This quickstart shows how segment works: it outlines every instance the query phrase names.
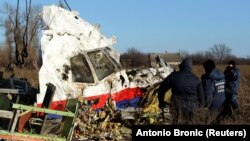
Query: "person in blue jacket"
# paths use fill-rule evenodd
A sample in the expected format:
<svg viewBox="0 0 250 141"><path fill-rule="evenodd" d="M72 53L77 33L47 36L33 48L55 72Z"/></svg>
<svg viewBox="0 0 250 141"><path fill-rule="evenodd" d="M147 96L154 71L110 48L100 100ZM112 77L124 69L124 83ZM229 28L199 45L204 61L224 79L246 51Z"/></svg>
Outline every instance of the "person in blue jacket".
<svg viewBox="0 0 250 141"><path fill-rule="evenodd" d="M235 61L231 60L228 63L228 65L225 70L224 72L226 83L225 87L226 99L226 114L230 116L232 115L233 111L235 111L239 106L237 100L238 93L240 81L240 72L239 68L236 67L236 65Z"/></svg>
<svg viewBox="0 0 250 141"><path fill-rule="evenodd" d="M170 107L170 111L173 117L173 124L195 124L197 123L196 118L196 113L199 108L203 106L204 99L204 95L203 90L200 79L192 73L192 61L187 58L183 60L179 66L180 71L175 71L170 74L160 85L158 92L159 108L163 109L165 105L164 97L167 90L168 91L171 87L172 93Z"/></svg>
<svg viewBox="0 0 250 141"><path fill-rule="evenodd" d="M203 63L203 66L205 70L205 74L203 74L201 78L202 82L203 90L204 90L205 106L208 110L208 111L206 114L206 124L215 123L220 122L220 118L222 117L224 111L225 93L225 78L223 72L216 68L215 62L213 60L209 59Z"/></svg>

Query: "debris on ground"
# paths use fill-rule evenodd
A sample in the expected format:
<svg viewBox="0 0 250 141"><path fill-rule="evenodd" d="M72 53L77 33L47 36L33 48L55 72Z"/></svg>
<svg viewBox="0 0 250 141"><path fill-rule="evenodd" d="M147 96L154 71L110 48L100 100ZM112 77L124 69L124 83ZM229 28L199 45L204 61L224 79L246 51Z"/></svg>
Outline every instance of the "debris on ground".
<svg viewBox="0 0 250 141"><path fill-rule="evenodd" d="M131 139L132 131L132 125L138 125L147 124L145 125L153 124L169 124L171 121L171 115L167 109L164 114L166 119L163 123L161 115L162 110L159 109L157 95L156 91L158 87L154 87L148 88L148 90L145 94L145 96L138 107L130 107L123 109L115 109L110 106L109 102L106 103L105 107L104 107L97 111L91 108L91 106L87 105L83 102L80 107L78 113L79 113L76 122L76 126L73 135L74 139L81 140L120 140ZM171 95L168 91L167 96Z"/></svg>

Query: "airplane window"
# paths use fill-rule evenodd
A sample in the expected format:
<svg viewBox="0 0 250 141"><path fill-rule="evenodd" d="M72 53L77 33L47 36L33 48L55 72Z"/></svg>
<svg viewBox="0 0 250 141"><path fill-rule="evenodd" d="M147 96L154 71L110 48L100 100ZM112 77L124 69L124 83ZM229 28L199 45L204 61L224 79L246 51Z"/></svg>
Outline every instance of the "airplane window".
<svg viewBox="0 0 250 141"><path fill-rule="evenodd" d="M89 66L84 55L81 55L81 54L71 58L70 60L71 64L71 68L72 74L73 82L77 82L90 83L94 83L94 80Z"/></svg>
<svg viewBox="0 0 250 141"><path fill-rule="evenodd" d="M110 61L104 53L99 50L97 51L89 52L88 55L96 72L98 79L101 80L112 73L115 72L115 68L111 61Z"/></svg>
<svg viewBox="0 0 250 141"><path fill-rule="evenodd" d="M115 60L113 57L115 57L114 55L113 57L109 57L112 60L113 63L115 63L116 66L118 69L122 69L122 67L121 64L119 63L119 60L117 61L117 60ZM113 52L112 52L111 48L108 47L104 48L104 50L106 53L109 54L110 56L112 56L112 54ZM119 58L116 58L119 59ZM118 57L118 56L117 57Z"/></svg>

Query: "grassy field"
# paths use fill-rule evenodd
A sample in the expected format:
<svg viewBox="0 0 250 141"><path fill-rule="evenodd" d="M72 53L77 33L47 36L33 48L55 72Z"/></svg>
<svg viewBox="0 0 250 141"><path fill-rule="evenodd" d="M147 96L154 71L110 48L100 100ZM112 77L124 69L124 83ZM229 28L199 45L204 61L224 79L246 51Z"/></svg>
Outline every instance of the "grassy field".
<svg viewBox="0 0 250 141"><path fill-rule="evenodd" d="M250 82L250 66L248 65L242 65L237 67L239 67L240 68L241 72L241 77L240 88L238 98L239 103L240 107L239 111L235 114L235 119L226 119L221 123L224 124L250 124L250 83L247 82ZM38 72L37 70L21 69L16 68L14 72L16 78L26 78L33 87L38 88L38 80L39 80L38 76ZM202 66L201 65L197 65L193 67L193 72L200 78L203 73L204 75L204 70ZM4 78L7 78L11 76L12 74L12 72L6 71L4 73ZM217 67L222 71L224 71L225 67L225 65L221 65ZM4 70L2 67L1 70Z"/></svg>

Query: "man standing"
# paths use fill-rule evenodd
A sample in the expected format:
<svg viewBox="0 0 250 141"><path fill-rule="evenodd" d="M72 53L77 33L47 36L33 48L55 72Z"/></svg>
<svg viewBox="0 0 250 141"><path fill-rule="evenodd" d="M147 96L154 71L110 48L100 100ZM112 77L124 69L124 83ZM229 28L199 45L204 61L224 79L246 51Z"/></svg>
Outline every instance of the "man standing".
<svg viewBox="0 0 250 141"><path fill-rule="evenodd" d="M239 107L238 105L237 98L239 88L240 80L240 71L236 66L236 65L235 61L232 60L228 62L228 66L226 68L224 72L226 83L225 87L226 97L226 114L230 116L231 116L233 111Z"/></svg>
<svg viewBox="0 0 250 141"><path fill-rule="evenodd" d="M205 70L205 74L203 74L201 78L204 91L205 101L205 108L209 109L208 110L208 111L205 118L206 118L206 123L217 122L221 121L219 120L222 115L222 111L224 110L225 94L225 80L224 75L221 71L217 69L214 61L210 59L204 62L203 65L203 66Z"/></svg>
<svg viewBox="0 0 250 141"><path fill-rule="evenodd" d="M170 74L161 84L158 90L158 92L159 108L163 109L165 105L164 98L166 91L168 91L171 87L172 93L170 111L173 116L173 124L195 124L195 113L198 109L199 107L203 105L204 97L201 81L200 82L199 78L192 73L192 61L189 59L184 59L180 65L179 66L180 71L175 71Z"/></svg>

